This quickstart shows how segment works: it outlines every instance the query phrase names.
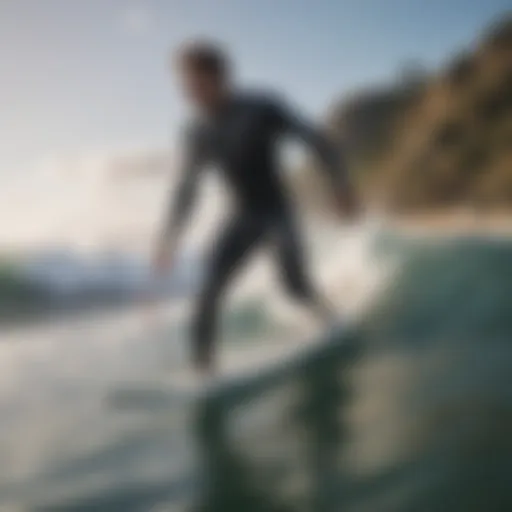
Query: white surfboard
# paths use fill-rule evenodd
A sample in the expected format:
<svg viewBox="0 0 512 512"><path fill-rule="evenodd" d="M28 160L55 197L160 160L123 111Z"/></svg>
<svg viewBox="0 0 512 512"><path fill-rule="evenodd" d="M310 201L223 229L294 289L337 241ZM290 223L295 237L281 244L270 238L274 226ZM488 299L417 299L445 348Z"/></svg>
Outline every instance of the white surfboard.
<svg viewBox="0 0 512 512"><path fill-rule="evenodd" d="M317 337L312 336L302 341L289 340L273 342L255 343L221 353L218 367L214 376L202 376L190 367L175 371L163 377L152 380L121 383L109 393L108 399L110 403L120 408L131 408L145 409L167 407L173 403L212 399L222 399L237 401L286 377L316 355L321 353L329 346L343 343L347 327L339 323Z"/></svg>

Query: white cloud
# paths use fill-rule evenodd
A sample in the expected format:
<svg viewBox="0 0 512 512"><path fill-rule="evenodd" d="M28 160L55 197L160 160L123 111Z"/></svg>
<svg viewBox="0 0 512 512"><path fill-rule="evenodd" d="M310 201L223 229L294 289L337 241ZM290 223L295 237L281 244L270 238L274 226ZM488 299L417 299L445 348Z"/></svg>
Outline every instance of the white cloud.
<svg viewBox="0 0 512 512"><path fill-rule="evenodd" d="M153 14L147 5L140 3L136 4L133 4L126 7L121 14L120 21L120 25L123 31L132 36L141 36L150 33L154 26L155 22Z"/></svg>
<svg viewBox="0 0 512 512"><path fill-rule="evenodd" d="M178 182L178 175L173 174L174 160L167 150L141 146L137 148L115 149L108 151L96 151L88 154L44 159L24 175L17 175L9 180L9 186L0 186L0 249L9 247L13 250L47 246L68 246L84 248L112 247L116 244L130 250L149 247L168 200ZM198 244L205 240L228 203L224 190L215 178L210 178L205 184L187 240L190 244Z"/></svg>

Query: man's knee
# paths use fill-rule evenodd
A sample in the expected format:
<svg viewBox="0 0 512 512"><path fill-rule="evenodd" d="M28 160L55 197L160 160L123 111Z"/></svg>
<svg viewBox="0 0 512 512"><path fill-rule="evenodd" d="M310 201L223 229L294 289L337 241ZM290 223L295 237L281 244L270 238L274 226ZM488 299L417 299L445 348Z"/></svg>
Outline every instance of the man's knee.
<svg viewBox="0 0 512 512"><path fill-rule="evenodd" d="M284 271L283 280L284 286L289 295L295 299L301 301L308 301L314 296L313 287L305 275L299 272L294 272L287 270Z"/></svg>
<svg viewBox="0 0 512 512"><path fill-rule="evenodd" d="M215 296L211 293L207 293L206 290L198 296L192 316L190 327L190 338L192 353L192 359L196 362L207 356L210 352L215 330L216 302Z"/></svg>
<svg viewBox="0 0 512 512"><path fill-rule="evenodd" d="M207 322L208 318L214 315L217 308L217 303L219 299L220 289L213 281L205 285L197 297L193 314L193 320L194 326L199 326Z"/></svg>

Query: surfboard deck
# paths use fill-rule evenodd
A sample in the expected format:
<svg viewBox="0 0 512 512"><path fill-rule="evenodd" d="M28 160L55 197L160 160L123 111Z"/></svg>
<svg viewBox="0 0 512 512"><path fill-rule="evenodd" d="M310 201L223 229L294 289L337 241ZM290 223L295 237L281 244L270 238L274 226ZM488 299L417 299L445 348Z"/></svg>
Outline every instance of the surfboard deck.
<svg viewBox="0 0 512 512"><path fill-rule="evenodd" d="M321 354L327 347L338 345L343 342L347 329L346 324L339 323L332 326L317 337L312 336L299 342L290 340L273 343L255 343L250 346L223 353L216 374L212 376L201 376L193 368L189 367L172 372L162 377L149 380L120 383L109 394L108 401L118 407L146 409L163 407L172 403L202 401L210 399L233 401L255 393L260 389L272 385L279 380L283 379L317 354Z"/></svg>

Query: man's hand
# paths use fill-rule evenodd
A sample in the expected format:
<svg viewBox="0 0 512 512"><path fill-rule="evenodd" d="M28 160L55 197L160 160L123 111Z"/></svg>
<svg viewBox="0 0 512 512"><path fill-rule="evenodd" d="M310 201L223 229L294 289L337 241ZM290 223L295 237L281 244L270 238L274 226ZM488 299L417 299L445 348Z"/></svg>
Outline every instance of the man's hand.
<svg viewBox="0 0 512 512"><path fill-rule="evenodd" d="M157 279L165 278L172 270L175 251L173 246L165 241L159 241L155 249L151 259L150 268L153 283L148 283L148 287L141 294L141 302L144 307L144 316L150 325L154 325L155 320L158 316L158 311L160 303L160 295L155 288Z"/></svg>
<svg viewBox="0 0 512 512"><path fill-rule="evenodd" d="M346 186L338 190L335 198L337 211L344 218L351 220L355 220L360 216L362 208L358 198L354 190L350 186Z"/></svg>

